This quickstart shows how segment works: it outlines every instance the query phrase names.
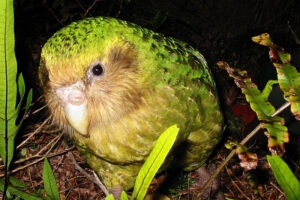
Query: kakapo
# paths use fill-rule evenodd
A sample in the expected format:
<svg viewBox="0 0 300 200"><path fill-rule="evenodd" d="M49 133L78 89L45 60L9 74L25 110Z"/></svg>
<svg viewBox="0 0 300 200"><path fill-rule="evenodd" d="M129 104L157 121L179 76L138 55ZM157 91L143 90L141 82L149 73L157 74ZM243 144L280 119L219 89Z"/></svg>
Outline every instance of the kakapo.
<svg viewBox="0 0 300 200"><path fill-rule="evenodd" d="M128 22L112 18L101 17L97 18L88 18L80 21L74 22L55 33L46 43L42 49L39 75L44 92L45 99L54 123L63 129L67 133L88 163L97 173L108 189L121 188L127 190L132 188L140 168L151 151L157 139L162 132L173 124L177 124L180 129L175 148L168 157L168 161L173 162L171 167L182 168L186 170L193 170L199 168L206 160L220 139L223 125L223 118L218 100L215 83L208 68L206 61L201 54L186 43L162 35Z"/></svg>

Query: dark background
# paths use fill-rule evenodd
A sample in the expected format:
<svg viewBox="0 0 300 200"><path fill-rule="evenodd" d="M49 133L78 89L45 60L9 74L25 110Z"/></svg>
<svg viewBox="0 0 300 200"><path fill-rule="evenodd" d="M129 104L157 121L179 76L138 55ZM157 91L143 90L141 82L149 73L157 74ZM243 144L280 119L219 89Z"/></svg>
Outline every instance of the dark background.
<svg viewBox="0 0 300 200"><path fill-rule="evenodd" d="M217 82L226 74L216 70L216 61L225 60L235 67L246 68L260 87L267 74L268 65L267 49L252 42L251 37L265 32L269 33L274 41L290 52L294 52L298 47L288 26L290 25L300 38L300 2L296 0L216 0L212 1L202 0L141 0L63 0L15 0L15 7L17 55L22 71L32 77L30 67L36 67L39 58L40 48L53 33L72 22L87 17L108 16L130 21L155 31L181 40L188 43L200 51L206 58L216 77ZM29 61L34 61L31 66L27 66Z"/></svg>
<svg viewBox="0 0 300 200"><path fill-rule="evenodd" d="M263 89L266 82L271 79L276 79L276 73L268 57L268 48L259 45L251 41L251 37L267 32L275 43L285 48L286 51L292 53L292 62L296 62L300 67L300 41L296 41L293 33L300 38L300 0L216 0L212 1L202 0L83 0L15 0L15 17L16 49L19 68L24 74L27 87L35 89L34 96L35 100L41 95L37 73L41 48L46 41L58 30L72 22L86 17L109 16L132 22L168 36L173 37L188 43L201 52L207 60L216 80L222 106L226 115L232 104L246 103L244 97L236 87L225 71L218 68L215 64L220 60L228 62L233 67L246 69L259 89ZM284 102L280 94L273 92L272 101L278 107ZM231 116L226 116L231 124Z"/></svg>

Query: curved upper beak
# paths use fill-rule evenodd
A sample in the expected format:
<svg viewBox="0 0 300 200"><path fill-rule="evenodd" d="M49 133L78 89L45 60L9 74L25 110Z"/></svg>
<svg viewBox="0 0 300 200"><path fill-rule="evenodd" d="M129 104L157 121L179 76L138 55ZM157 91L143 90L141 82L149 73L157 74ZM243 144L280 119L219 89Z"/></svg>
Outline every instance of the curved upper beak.
<svg viewBox="0 0 300 200"><path fill-rule="evenodd" d="M84 90L85 92L85 87L82 81L78 81L74 84L66 86L56 89L56 93L60 100L60 104L61 104L65 112L66 117L71 126L78 132L83 135L87 135L88 133L88 124L89 126L88 119L87 105L86 98Z"/></svg>

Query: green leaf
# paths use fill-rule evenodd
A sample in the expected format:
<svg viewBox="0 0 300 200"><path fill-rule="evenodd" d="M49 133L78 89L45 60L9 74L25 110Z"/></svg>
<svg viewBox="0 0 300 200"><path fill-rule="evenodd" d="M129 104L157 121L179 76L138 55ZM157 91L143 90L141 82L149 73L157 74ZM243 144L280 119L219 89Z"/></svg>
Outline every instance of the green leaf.
<svg viewBox="0 0 300 200"><path fill-rule="evenodd" d="M263 34L256 36L252 37L252 41L253 41L261 45L267 46L270 47L274 47L274 43L269 39L269 34L267 33L263 33Z"/></svg>
<svg viewBox="0 0 300 200"><path fill-rule="evenodd" d="M120 200L128 200L128 199L127 195L125 191L122 191L120 198ZM105 199L106 200L115 200L114 196L112 195L114 194L108 194Z"/></svg>
<svg viewBox="0 0 300 200"><path fill-rule="evenodd" d="M27 184L22 181L18 179L13 177L9 177L9 181L12 185L16 187L25 188L29 189L30 188Z"/></svg>
<svg viewBox="0 0 300 200"><path fill-rule="evenodd" d="M237 86L241 89L243 94L245 95L246 99L250 104L251 109L256 113L258 118L261 122L260 127L268 130L265 133L268 138L268 147L272 153L276 153L281 155L285 151L284 147L284 143L289 142L289 135L287 129L284 125L284 118L277 116L272 116L275 111L275 109L270 102L268 102L265 95L269 92L265 90L265 94L260 91L257 87L252 81L250 77L248 76L247 71L243 71L230 67L228 63L219 61L217 64L220 68L226 69L228 73L234 80Z"/></svg>
<svg viewBox="0 0 300 200"><path fill-rule="evenodd" d="M122 191L120 200L128 200L128 199L127 195L125 191Z"/></svg>
<svg viewBox="0 0 300 200"><path fill-rule="evenodd" d="M26 156L27 152L26 148L22 148L21 150L21 154L24 158Z"/></svg>
<svg viewBox="0 0 300 200"><path fill-rule="evenodd" d="M19 103L18 104L18 109L20 109L25 95L25 85L24 81L23 76L21 73L18 78L18 85L19 93L21 97L21 99ZM30 104L32 100L32 89L30 89L28 93L28 95L26 101L25 110L25 114L26 114L30 106ZM20 124L24 121L22 120L21 120Z"/></svg>
<svg viewBox="0 0 300 200"><path fill-rule="evenodd" d="M9 165L13 155L14 145L13 140L16 133L17 129L14 124L16 117L17 112L15 109L16 105L17 93L16 77L17 71L17 66L14 49L15 44L14 39L14 23L13 4L13 0L6 0L4 1L0 1L0 36L1 34L0 41L0 106L0 154L5 164ZM6 154L8 156L6 159Z"/></svg>
<svg viewBox="0 0 300 200"><path fill-rule="evenodd" d="M291 111L294 115L297 120L300 120L300 74L297 70L291 63L291 56L289 53L285 53L283 49L272 42L271 38L270 38L269 34L265 33L258 36L253 37L252 40L257 43L266 46L270 48L269 55L271 61L276 69L279 85L281 89L284 93L284 96L287 101L291 102Z"/></svg>
<svg viewBox="0 0 300 200"><path fill-rule="evenodd" d="M242 145L237 145L236 151L238 154L247 153L248 152L248 148L246 146Z"/></svg>
<svg viewBox="0 0 300 200"><path fill-rule="evenodd" d="M139 173L136 180L133 193L132 192L131 200L143 200L146 194L148 188L152 180L164 161L172 147L175 141L179 131L178 125L174 125L165 130L163 134L161 134L156 143L153 149L139 172Z"/></svg>
<svg viewBox="0 0 300 200"><path fill-rule="evenodd" d="M29 200L43 200L43 199L39 197L22 191L14 187L10 186L8 186L7 191L12 194L22 198L22 199ZM0 180L0 189L3 193L4 187L4 182L1 178Z"/></svg>
<svg viewBox="0 0 300 200"><path fill-rule="evenodd" d="M231 150L231 149L235 148L238 144L238 142L234 141L229 141L225 143L225 146L226 148Z"/></svg>
<svg viewBox="0 0 300 200"><path fill-rule="evenodd" d="M27 96L25 108L25 114L26 114L29 108L32 101L33 90L31 89L30 89ZM21 122L22 123L24 118L24 116Z"/></svg>
<svg viewBox="0 0 300 200"><path fill-rule="evenodd" d="M264 100L268 100L269 95L272 90L274 84L278 84L278 80L269 80L266 85L262 92L262 97L263 95Z"/></svg>
<svg viewBox="0 0 300 200"><path fill-rule="evenodd" d="M14 16L13 0L4 0L0 2L0 69L0 135L0 155L3 159L4 163L8 168L12 159L14 152L14 140L21 123L17 124L16 121L19 113L21 102L17 102L18 92L21 99L24 97L25 92L25 88L24 81L22 75L17 78L17 65L15 53ZM30 101L31 97L27 100Z"/></svg>
<svg viewBox="0 0 300 200"><path fill-rule="evenodd" d="M287 164L278 156L277 155L273 155L271 156L267 156L267 159L271 167L276 179L281 187L284 191L286 195L288 200L299 200L300 198L300 184L298 180L294 175Z"/></svg>
<svg viewBox="0 0 300 200"><path fill-rule="evenodd" d="M115 200L114 196L112 194L108 194L105 199L106 200Z"/></svg>
<svg viewBox="0 0 300 200"><path fill-rule="evenodd" d="M43 180L45 189L47 194L51 199L52 200L59 200L60 198L58 187L56 183L56 181L50 165L46 157L45 157L44 161L43 174Z"/></svg>

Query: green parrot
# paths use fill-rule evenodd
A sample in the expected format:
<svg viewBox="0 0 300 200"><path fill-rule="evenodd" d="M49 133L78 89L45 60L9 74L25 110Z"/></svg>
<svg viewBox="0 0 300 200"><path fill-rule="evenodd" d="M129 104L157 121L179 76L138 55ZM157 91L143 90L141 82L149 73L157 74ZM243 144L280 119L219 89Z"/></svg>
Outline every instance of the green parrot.
<svg viewBox="0 0 300 200"><path fill-rule="evenodd" d="M177 124L180 130L175 147L165 161L162 170L170 168L181 168L185 170L193 170L199 168L207 159L220 139L223 125L223 119L218 100L215 83L204 58L200 53L185 43L162 35L128 22L112 18L99 17L97 18L88 18L78 22L74 22L55 33L47 42L42 49L39 71L39 76L44 93L45 100L54 124L62 128L73 142L92 169L94 169L108 189L122 188L127 191L133 187L139 170L154 146L157 139L162 132L172 125Z"/></svg>

